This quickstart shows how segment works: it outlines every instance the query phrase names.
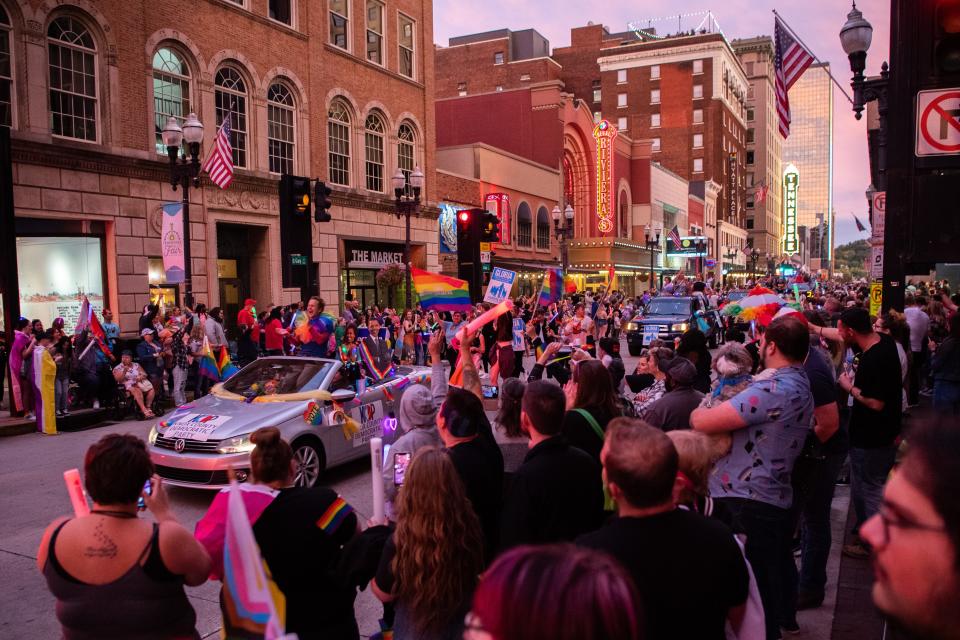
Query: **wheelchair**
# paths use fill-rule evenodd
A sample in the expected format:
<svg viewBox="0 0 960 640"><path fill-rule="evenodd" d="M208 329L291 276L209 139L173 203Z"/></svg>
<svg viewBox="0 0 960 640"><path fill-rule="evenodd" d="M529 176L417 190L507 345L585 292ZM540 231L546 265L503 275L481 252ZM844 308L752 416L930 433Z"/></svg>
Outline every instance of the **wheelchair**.
<svg viewBox="0 0 960 640"><path fill-rule="evenodd" d="M127 420L132 415L137 420L142 421L147 419L139 407L133 396L128 392L122 383L116 383L113 401L113 412L115 421L120 422ZM156 418L163 415L164 411L163 406L163 401L159 394L156 394L150 408Z"/></svg>

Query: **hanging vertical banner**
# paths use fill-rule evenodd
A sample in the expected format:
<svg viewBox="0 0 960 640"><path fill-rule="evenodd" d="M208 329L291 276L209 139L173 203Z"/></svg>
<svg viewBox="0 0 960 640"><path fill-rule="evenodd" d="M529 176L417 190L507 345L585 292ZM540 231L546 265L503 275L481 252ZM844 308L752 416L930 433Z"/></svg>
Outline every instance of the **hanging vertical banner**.
<svg viewBox="0 0 960 640"><path fill-rule="evenodd" d="M162 206L163 211L161 229L161 243L163 263L165 274L165 282L169 284L183 283L185 274L183 224L182 203L169 203Z"/></svg>
<svg viewBox="0 0 960 640"><path fill-rule="evenodd" d="M596 160L597 172L597 215L598 219L597 228L600 234L610 233L613 229L612 219L614 214L613 173L614 149L613 143L619 131L606 120L602 119L595 127L593 133L596 142L597 156Z"/></svg>

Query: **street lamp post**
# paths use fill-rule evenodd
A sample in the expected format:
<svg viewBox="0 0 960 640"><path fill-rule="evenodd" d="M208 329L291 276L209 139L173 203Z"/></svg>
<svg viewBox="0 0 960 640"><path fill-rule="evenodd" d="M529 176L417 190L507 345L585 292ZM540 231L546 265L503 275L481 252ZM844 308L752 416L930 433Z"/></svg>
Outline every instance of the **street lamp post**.
<svg viewBox="0 0 960 640"><path fill-rule="evenodd" d="M170 184L175 191L180 185L182 196L183 244L184 264L184 305L192 310L194 303L192 288L192 272L190 238L189 191L191 183L195 187L200 187L200 147L203 137L203 126L197 118L196 114L191 112L187 117L182 127L174 117L169 117L161 135L163 144L167 147L170 171ZM188 146L189 160L186 151L182 152L182 144L185 140Z"/></svg>
<svg viewBox="0 0 960 640"><path fill-rule="evenodd" d="M756 266L760 256L759 250L754 246L749 254L749 258L751 265L751 275L756 279Z"/></svg>
<svg viewBox="0 0 960 640"><path fill-rule="evenodd" d="M698 238L694 241L694 245L696 252L696 268L698 277L702 277L703 255L706 249L706 242L702 239Z"/></svg>
<svg viewBox="0 0 960 640"><path fill-rule="evenodd" d="M556 237L560 246L561 258L561 262L564 273L566 274L569 267L568 260L568 239L573 238L573 221L575 214L573 207L568 203L562 212L557 204L552 211L552 217L554 222Z"/></svg>
<svg viewBox="0 0 960 640"><path fill-rule="evenodd" d="M886 153L889 70L887 62L882 63L880 78L866 79L864 74L867 52L872 42L873 27L856 7L855 1L852 8L848 14L847 21L842 28L839 35L843 49L848 56L853 74L851 85L854 93L852 106L856 119L861 119L863 110L867 102L877 100L879 123L877 145L877 159L879 179L878 191L886 191Z"/></svg>
<svg viewBox="0 0 960 640"><path fill-rule="evenodd" d="M404 252L405 274L405 291L406 309L412 309L411 262L410 219L420 205L420 196L424 183L424 175L418 166L412 173L405 172L398 168L392 179L395 197L396 214L397 218L405 217L405 239Z"/></svg>
<svg viewBox="0 0 960 640"><path fill-rule="evenodd" d="M732 265L734 260L737 256L737 252L736 248L731 248L724 253L725 264ZM726 278L728 269L722 269L722 282L725 287L726 282Z"/></svg>
<svg viewBox="0 0 960 640"><path fill-rule="evenodd" d="M649 288L651 291L654 287L654 279L655 253L659 248L660 244L661 230L660 228L653 229L653 235L651 235L651 228L648 224L645 228L645 244L650 256L650 283Z"/></svg>

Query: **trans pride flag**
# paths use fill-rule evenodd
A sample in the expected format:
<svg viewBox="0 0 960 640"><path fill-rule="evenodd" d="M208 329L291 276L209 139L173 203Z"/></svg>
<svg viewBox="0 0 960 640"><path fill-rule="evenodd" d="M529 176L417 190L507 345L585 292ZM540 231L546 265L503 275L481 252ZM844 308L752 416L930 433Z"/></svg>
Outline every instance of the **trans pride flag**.
<svg viewBox="0 0 960 640"><path fill-rule="evenodd" d="M280 640L284 635L286 606L284 595L272 579L255 539L239 486L234 481L229 490L223 557L223 593L224 627L239 632L240 637L262 637L266 640Z"/></svg>
<svg viewBox="0 0 960 640"><path fill-rule="evenodd" d="M432 273L412 267L411 274L414 286L420 298L421 305L424 310L468 312L471 307L469 286L467 281Z"/></svg>
<svg viewBox="0 0 960 640"><path fill-rule="evenodd" d="M538 301L539 306L547 307L553 302L557 301L562 297L563 277L562 269L547 269L543 282Z"/></svg>

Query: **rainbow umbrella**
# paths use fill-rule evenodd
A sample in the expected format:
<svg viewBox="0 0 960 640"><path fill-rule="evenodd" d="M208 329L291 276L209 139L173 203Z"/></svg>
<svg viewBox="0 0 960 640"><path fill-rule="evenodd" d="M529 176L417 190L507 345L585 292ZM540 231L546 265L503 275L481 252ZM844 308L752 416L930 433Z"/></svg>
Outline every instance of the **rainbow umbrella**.
<svg viewBox="0 0 960 640"><path fill-rule="evenodd" d="M755 321L762 326L767 326L772 320L781 307L785 305L785 301L770 289L758 286L751 290L746 297L734 303L727 304L722 311L723 315L733 316L747 322Z"/></svg>

